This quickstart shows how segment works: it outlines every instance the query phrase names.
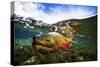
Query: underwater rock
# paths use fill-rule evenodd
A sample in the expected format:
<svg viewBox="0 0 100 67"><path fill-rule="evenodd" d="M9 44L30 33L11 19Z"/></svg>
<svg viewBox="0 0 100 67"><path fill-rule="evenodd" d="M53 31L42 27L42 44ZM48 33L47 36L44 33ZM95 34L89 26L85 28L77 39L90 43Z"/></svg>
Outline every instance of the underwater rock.
<svg viewBox="0 0 100 67"><path fill-rule="evenodd" d="M71 38L66 38L62 35L56 32L50 32L45 35L40 36L39 38L35 39L35 43L32 43L33 48L36 48L38 50L43 50L49 52L49 51L53 51L59 49L67 49L70 45L71 47L72 42L73 44L73 39Z"/></svg>

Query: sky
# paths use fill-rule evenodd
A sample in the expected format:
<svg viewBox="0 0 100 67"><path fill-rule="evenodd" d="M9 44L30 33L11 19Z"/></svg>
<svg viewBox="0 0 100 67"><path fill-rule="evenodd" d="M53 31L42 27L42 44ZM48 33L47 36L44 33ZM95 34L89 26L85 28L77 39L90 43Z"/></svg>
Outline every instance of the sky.
<svg viewBox="0 0 100 67"><path fill-rule="evenodd" d="M57 23L59 21L70 19L82 19L90 17L97 15L97 7L95 6L86 6L78 5L64 4L60 4L46 3L32 2L15 1L15 4L14 13L18 15L22 16L26 18L29 17L31 17L37 20L41 20L45 23L52 24Z"/></svg>

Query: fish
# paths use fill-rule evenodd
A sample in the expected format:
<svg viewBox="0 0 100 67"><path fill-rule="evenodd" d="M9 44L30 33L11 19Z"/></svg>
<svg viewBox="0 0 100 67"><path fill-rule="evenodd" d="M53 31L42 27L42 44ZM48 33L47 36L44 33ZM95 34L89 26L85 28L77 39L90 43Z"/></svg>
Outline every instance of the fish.
<svg viewBox="0 0 100 67"><path fill-rule="evenodd" d="M43 50L48 52L60 49L65 49L69 48L72 44L74 42L72 38L65 38L64 36L57 32L50 32L46 34L39 37L40 38L35 39L35 43L32 43L33 48L36 48L38 50ZM33 40L33 42L34 42L34 41Z"/></svg>

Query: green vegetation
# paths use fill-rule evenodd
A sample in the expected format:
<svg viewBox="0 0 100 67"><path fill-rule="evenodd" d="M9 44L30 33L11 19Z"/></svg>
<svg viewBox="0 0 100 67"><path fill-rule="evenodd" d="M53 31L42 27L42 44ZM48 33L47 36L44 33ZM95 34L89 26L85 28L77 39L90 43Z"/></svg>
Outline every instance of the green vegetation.
<svg viewBox="0 0 100 67"><path fill-rule="evenodd" d="M76 28L78 34L85 35L85 38L95 40L97 39L97 16L96 16L94 17L93 17L81 20L80 21L81 24L78 26Z"/></svg>
<svg viewBox="0 0 100 67"><path fill-rule="evenodd" d="M76 44L74 45L67 50L65 51L60 50L47 53L43 52L45 53L42 53L38 51L37 51L33 48L31 47L33 46L15 46L14 51L15 52L14 57L14 63L17 65L33 64L41 64L56 63L60 63L73 62L88 61L93 61L97 60L97 50L95 49L97 49L95 45L80 45Z"/></svg>

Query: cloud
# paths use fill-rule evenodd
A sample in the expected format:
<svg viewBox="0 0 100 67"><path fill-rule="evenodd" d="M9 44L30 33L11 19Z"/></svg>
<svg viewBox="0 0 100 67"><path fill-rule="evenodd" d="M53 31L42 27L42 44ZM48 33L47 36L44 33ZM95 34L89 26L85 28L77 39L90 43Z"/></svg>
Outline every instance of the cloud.
<svg viewBox="0 0 100 67"><path fill-rule="evenodd" d="M39 3L27 2L22 2L16 1L15 4L15 14L17 14L24 17L32 17L37 20L41 20L46 23L51 24L58 22L56 21L61 21L62 20L74 18L79 19L81 19L89 17L93 15L94 17L95 13L94 15L93 12L89 9L91 8L86 8L88 9L84 8L83 9L79 6L75 6L77 7L72 6L66 7L62 6L58 6L58 5L55 7L51 6L53 7L48 7L47 9L47 6L42 4L43 3ZM49 9L49 11L48 12L44 12L47 11L47 10Z"/></svg>
<svg viewBox="0 0 100 67"><path fill-rule="evenodd" d="M16 1L15 4L15 12L14 10L15 14L16 14L26 17L30 17L37 16L35 15L39 13L40 12L36 9L38 8L37 5L36 5L31 2L22 2Z"/></svg>

